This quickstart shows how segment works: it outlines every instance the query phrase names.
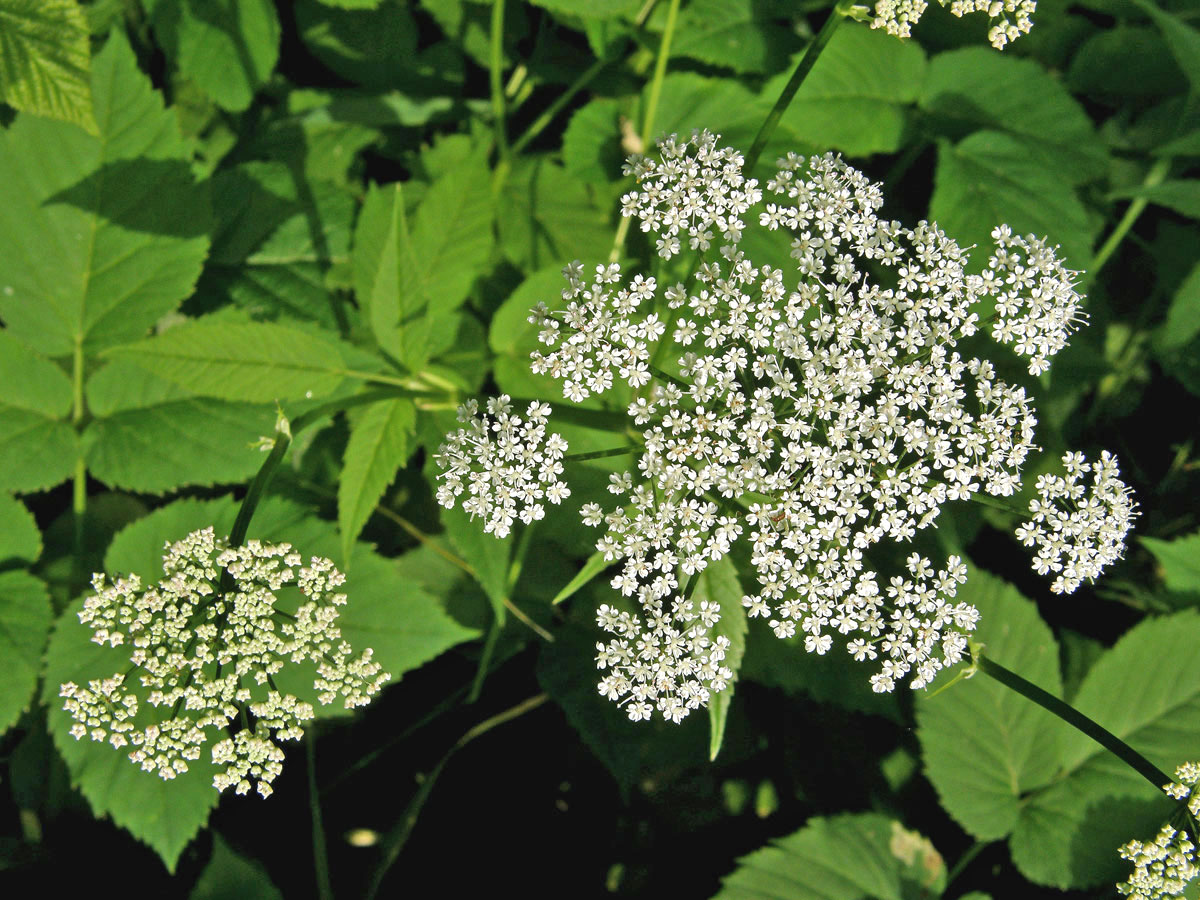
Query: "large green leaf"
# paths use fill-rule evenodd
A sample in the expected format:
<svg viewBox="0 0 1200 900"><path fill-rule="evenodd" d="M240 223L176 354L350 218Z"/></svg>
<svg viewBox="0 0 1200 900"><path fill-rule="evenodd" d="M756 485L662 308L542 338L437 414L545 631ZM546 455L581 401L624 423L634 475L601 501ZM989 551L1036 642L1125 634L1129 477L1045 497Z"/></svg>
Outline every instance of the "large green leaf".
<svg viewBox="0 0 1200 900"><path fill-rule="evenodd" d="M72 407L72 383L60 367L42 357L6 330L0 330L0 427L0 489L19 491L35 491L51 487L72 473L77 453L75 431L64 419Z"/></svg>
<svg viewBox="0 0 1200 900"><path fill-rule="evenodd" d="M260 402L322 396L335 390L344 378L344 363L336 344L301 330L267 322L255 323L199 320L175 326L152 339L115 348L107 356L133 363L196 394L224 399Z"/></svg>
<svg viewBox="0 0 1200 900"><path fill-rule="evenodd" d="M237 854L219 834L213 833L213 851L208 863L188 896L188 900L283 900L283 895L273 884L265 870L257 862Z"/></svg>
<svg viewBox="0 0 1200 900"><path fill-rule="evenodd" d="M758 0L692 0L679 18L677 34L671 46L671 53L742 73L766 74L776 71L787 62L788 54L798 49L800 41L794 31L786 25L789 7L781 3L763 3Z"/></svg>
<svg viewBox="0 0 1200 900"><path fill-rule="evenodd" d="M650 134L651 141L673 132L685 138L695 129L707 129L722 136L721 145L734 147L744 152L748 149L777 95L766 99L767 93L757 96L735 79L710 78L689 72L677 72L669 75L663 80L657 115ZM641 106L644 111L649 87L642 97ZM643 152L653 152L653 145L648 145ZM639 128L643 111L639 111L637 122Z"/></svg>
<svg viewBox="0 0 1200 900"><path fill-rule="evenodd" d="M940 674L930 693L919 697L916 712L926 774L936 789L942 805L971 835L986 842L1007 836L1016 825L1026 793L1046 784L1055 772L1062 724L1052 715L1006 687L982 675L951 686L939 694L935 691L962 672L959 668ZM957 597L980 610L981 620L974 638L985 644L985 655L1059 697L1062 691L1057 645L1049 628L1040 618L1035 605L1002 580L976 569Z"/></svg>
<svg viewBox="0 0 1200 900"><path fill-rule="evenodd" d="M939 897L947 876L940 856L927 839L902 827L899 822L873 812L810 819L804 827L739 860L737 869L723 879L723 886L713 900L861 900L866 897L881 900L904 900L909 897Z"/></svg>
<svg viewBox="0 0 1200 900"><path fill-rule="evenodd" d="M354 240L353 263L355 294L359 307L364 311L376 341L381 348L395 356L403 351L400 311L401 300L400 273L408 237L402 188L398 182L393 186L369 189L356 225Z"/></svg>
<svg viewBox="0 0 1200 900"><path fill-rule="evenodd" d="M1182 18L1163 11L1158 5L1150 0L1130 0L1150 16L1155 25L1161 30L1176 60L1182 68L1194 91L1200 91L1200 31L1184 22Z"/></svg>
<svg viewBox="0 0 1200 900"><path fill-rule="evenodd" d="M459 504L452 509L440 509L440 517L448 538L456 551L472 568L472 573L488 597L497 621L503 623L505 616L504 600L508 597L508 583L509 562L514 539L512 535L503 539L497 539L494 535L483 532L483 520L470 517Z"/></svg>
<svg viewBox="0 0 1200 900"><path fill-rule="evenodd" d="M164 110L121 33L116 31L93 62L92 83L99 137L91 137L74 126L23 115L0 135L0 315L12 333L48 356L68 356L79 348L86 356L113 344L140 338L164 314L173 309L191 292L208 246L208 196L206 188L193 182L175 114Z"/></svg>
<svg viewBox="0 0 1200 900"><path fill-rule="evenodd" d="M1151 552L1161 567L1165 583L1169 590L1184 592L1200 592L1200 531L1168 541L1151 538L1140 538L1140 543Z"/></svg>
<svg viewBox="0 0 1200 900"><path fill-rule="evenodd" d="M872 30L864 25L845 24L838 29L785 111L779 125L796 138L822 150L837 149L855 157L898 150L911 106L917 99L926 70L925 54L916 43L899 41L881 31ZM761 96L773 104L791 74L786 72L767 82Z"/></svg>
<svg viewBox="0 0 1200 900"><path fill-rule="evenodd" d="M0 0L0 100L19 110L76 124L93 134L97 131L92 105L91 84L89 76L90 58L89 33L83 10L75 0Z"/></svg>
<svg viewBox="0 0 1200 900"><path fill-rule="evenodd" d="M615 181L620 175L626 154L621 146L620 102L607 98L596 98L584 105L573 114L563 134L562 152L563 166L568 175L585 182L600 183Z"/></svg>
<svg viewBox="0 0 1200 900"><path fill-rule="evenodd" d="M1079 268L1089 263L1094 227L1071 185L1030 156L1028 145L1019 138L997 131L978 131L953 146L944 142L940 147L928 215L963 246L976 245L973 262L982 265L992 244L989 232L999 224L1009 224L1016 233L1048 237L1053 244L1060 244L1068 266Z"/></svg>
<svg viewBox="0 0 1200 900"><path fill-rule="evenodd" d="M168 56L177 64L182 75L191 80L223 108L235 111L246 110L260 86L269 78L279 56L280 24L272 0L154 0L152 22L157 37Z"/></svg>
<svg viewBox="0 0 1200 900"><path fill-rule="evenodd" d="M1177 290L1168 309L1166 321L1156 336L1156 347L1161 350L1176 350L1183 347L1200 333L1200 262L1189 273Z"/></svg>
<svg viewBox="0 0 1200 900"><path fill-rule="evenodd" d="M1184 180L1180 179L1163 182L1157 185L1132 188L1113 192L1113 197L1138 197L1167 208L1193 219L1200 219L1200 179Z"/></svg>
<svg viewBox="0 0 1200 900"><path fill-rule="evenodd" d="M1087 114L1056 79L1034 61L997 53L982 47L970 47L940 54L931 59L919 103L952 138L961 137L969 128L1002 131L1018 139L1023 153L1033 161L1052 168L1058 177L1074 184L1103 175L1107 154Z"/></svg>
<svg viewBox="0 0 1200 900"><path fill-rule="evenodd" d="M41 534L33 516L19 500L8 494L0 493L0 564L19 560L31 563L36 561L41 554L42 546Z"/></svg>
<svg viewBox="0 0 1200 900"><path fill-rule="evenodd" d="M419 28L407 5L399 0L377 0L370 9L334 9L313 0L300 0L296 4L296 19L301 38L319 60L342 77L365 86L387 89L407 87L413 73L413 64L418 52Z"/></svg>
<svg viewBox="0 0 1200 900"><path fill-rule="evenodd" d="M738 579L736 568L727 556L707 566L699 579L692 599L697 605L705 601L718 603L721 617L713 631L713 637L727 637L730 642L724 662L734 673L734 678L726 688L711 699L709 705L710 735L709 754L710 760L715 760L722 746L729 710L733 700L735 684L745 651L747 628L745 610L741 601L744 594Z"/></svg>
<svg viewBox="0 0 1200 900"><path fill-rule="evenodd" d="M1116 854L1116 848L1132 837L1154 834L1171 811L1171 802L1128 766L1078 731L1065 730L1061 740L1060 766L1053 785L1027 798L1011 841L1012 857L1024 875L1036 883L1060 887L1085 887L1120 879L1126 866ZM1200 741L1200 658L1194 651L1200 636L1200 615L1190 610L1137 625L1091 667L1072 705L1137 750L1168 775L1183 761L1193 760Z"/></svg>
<svg viewBox="0 0 1200 900"><path fill-rule="evenodd" d="M349 558L351 547L387 488L395 478L398 470L406 461L409 451L408 439L415 426L415 408L411 399L397 398L375 403L353 422L343 460L343 466L338 485L338 516L344 557Z"/></svg>
<svg viewBox="0 0 1200 900"><path fill-rule="evenodd" d="M41 656L53 619L53 612L46 586L36 577L24 570L0 571L0 658L4 661L0 668L0 735L14 724L35 693L41 665Z"/></svg>

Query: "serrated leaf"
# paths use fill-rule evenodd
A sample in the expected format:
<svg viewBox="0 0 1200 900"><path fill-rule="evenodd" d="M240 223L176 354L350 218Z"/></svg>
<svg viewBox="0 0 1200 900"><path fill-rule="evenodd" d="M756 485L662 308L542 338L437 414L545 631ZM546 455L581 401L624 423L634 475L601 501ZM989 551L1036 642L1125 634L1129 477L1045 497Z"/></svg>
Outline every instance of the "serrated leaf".
<svg viewBox="0 0 1200 900"><path fill-rule="evenodd" d="M401 261L407 241L407 226L402 189L398 183L386 188L372 188L367 195L355 229L353 260L355 295L360 309L364 310L377 344L386 351L394 355L401 353L403 348L400 321L401 290L400 283Z"/></svg>
<svg viewBox="0 0 1200 900"><path fill-rule="evenodd" d="M743 594L734 565L728 556L710 564L701 575L693 595L693 603L699 604L704 601L719 604L720 619L711 634L711 638L724 637L730 641L723 664L735 673L726 688L712 697L708 706L710 726L709 759L715 760L722 746L729 710L733 700L735 686L745 650L747 627L745 611L741 601Z"/></svg>
<svg viewBox="0 0 1200 900"><path fill-rule="evenodd" d="M322 396L335 390L343 380L344 363L336 344L300 330L276 324L198 320L174 327L151 339L111 349L105 355L112 359L129 361L198 395L253 402L261 402Z"/></svg>
<svg viewBox="0 0 1200 900"><path fill-rule="evenodd" d="M1023 874L1036 883L1060 887L1087 887L1125 877L1127 867L1114 850L1132 837L1153 835L1172 809L1171 802L1131 768L1078 731L1064 730L1061 742L1061 764L1053 785L1027 798L1011 842L1012 857ZM1200 615L1192 610L1141 622L1091 667L1072 705L1124 741L1169 775L1179 763L1193 759L1200 740L1200 658L1193 652L1200 635Z"/></svg>
<svg viewBox="0 0 1200 900"><path fill-rule="evenodd" d="M258 862L236 853L219 834L214 833L212 856L188 896L188 900L283 900L283 895L272 883L267 873Z"/></svg>
<svg viewBox="0 0 1200 900"><path fill-rule="evenodd" d="M919 94L926 70L926 56L917 43L903 42L863 25L846 23L836 31L780 120L780 128L819 149L836 149L857 157L899 149L909 109ZM772 105L790 76L786 71L766 83L760 96Z"/></svg>
<svg viewBox="0 0 1200 900"><path fill-rule="evenodd" d="M726 877L714 900L861 900L865 898L900 900L908 896L937 896L941 891L938 875L944 884L945 872L939 855L929 842L879 813L862 813L812 819L802 828L741 859L736 869Z"/></svg>
<svg viewBox="0 0 1200 900"><path fill-rule="evenodd" d="M343 466L338 485L338 521L344 558L349 558L351 547L385 491L395 478L398 470L406 461L409 451L408 437L415 427L415 408L411 399L397 398L372 404L352 425L343 460Z"/></svg>
<svg viewBox="0 0 1200 900"><path fill-rule="evenodd" d="M158 0L153 5L151 20L157 38L169 58L175 62L184 77L191 80L224 109L239 111L247 109L258 89L267 81L278 59L281 30L274 3L269 0Z"/></svg>
<svg viewBox="0 0 1200 900"><path fill-rule="evenodd" d="M109 677L129 669L129 648L93 644L91 630L77 620L85 599L80 598L62 611L46 651L42 698L47 707L48 728L73 780L97 817L107 817L153 849L172 873L183 850L204 825L219 796L212 783L215 770L204 753L199 760L189 763L188 771L167 782L154 773L144 772L127 758L127 753L86 737L77 741L69 732L74 720L61 708L60 685L67 682L86 685L90 680Z"/></svg>
<svg viewBox="0 0 1200 900"><path fill-rule="evenodd" d="M139 492L164 493L185 485L209 485L244 481L261 467L264 457L253 445L259 437L272 434L276 414L269 406L201 398L188 398L123 410L91 422L83 434L88 472L112 487Z"/></svg>
<svg viewBox="0 0 1200 900"><path fill-rule="evenodd" d="M76 124L92 135L98 132L93 114L90 76L90 49L89 32L83 11L76 0L0 0L0 100L19 110Z"/></svg>
<svg viewBox="0 0 1200 900"><path fill-rule="evenodd" d="M1200 531L1168 541L1151 538L1140 538L1140 543L1151 552L1161 567L1166 585L1169 590L1184 592L1200 592Z"/></svg>
<svg viewBox="0 0 1200 900"><path fill-rule="evenodd" d="M498 222L501 245L506 256L523 270L533 270L550 264L580 258L603 258L611 251L613 230L608 209L601 206L589 187L571 176L557 163L545 158L526 157L516 161L498 200Z"/></svg>
<svg viewBox="0 0 1200 900"><path fill-rule="evenodd" d="M0 735L13 725L28 706L35 693L41 666L41 655L53 621L53 611L45 584L26 570L0 571L0 657L4 662L0 669Z"/></svg>
<svg viewBox="0 0 1200 900"><path fill-rule="evenodd" d="M1154 185L1116 191L1110 196L1117 197L1138 197L1157 205L1165 207L1190 218L1200 219L1200 180L1173 180Z"/></svg>
<svg viewBox="0 0 1200 900"><path fill-rule="evenodd" d="M1009 224L1014 232L1048 237L1052 244L1060 244L1068 266L1079 267L1090 262L1093 227L1084 208L1070 185L1030 157L1028 145L1015 136L995 131L977 131L956 145L941 144L928 215L963 246L976 245L975 255L986 259L986 249L992 246L990 231L999 224Z"/></svg>
<svg viewBox="0 0 1200 900"><path fill-rule="evenodd" d="M672 54L733 70L738 73L764 74L776 71L786 62L789 54L796 51L802 43L787 22L788 9L780 4L765 4L751 0L693 0L684 10L679 19L677 35L671 47Z"/></svg>
<svg viewBox="0 0 1200 900"><path fill-rule="evenodd" d="M1060 734L1064 726L1052 715L1010 689L980 674L936 693L962 670L953 668L939 675L929 693L918 696L916 711L925 769L944 809L968 832L983 842L1006 837L1017 824L1025 794L1046 784L1056 771ZM987 573L974 569L956 598L975 606L982 616L974 638L985 645L985 655L1055 695L1062 696L1057 643L1033 604L1007 583Z"/></svg>
<svg viewBox="0 0 1200 900"><path fill-rule="evenodd" d="M663 81L656 119L652 127L651 141L672 132L686 137L695 129L707 129L722 136L721 144L745 150L749 148L777 95L767 100L765 91L757 96L736 80L706 77L693 73L680 72L669 74ZM648 88L640 100L643 111L647 101ZM640 129L643 112L639 111L637 122ZM644 152L649 152L653 149L649 145Z"/></svg>
<svg viewBox="0 0 1200 900"><path fill-rule="evenodd" d="M29 563L35 562L41 554L42 546L41 534L33 516L25 506L16 498L8 494L0 493L0 563L20 560Z"/></svg>
<svg viewBox="0 0 1200 900"><path fill-rule="evenodd" d="M440 516L448 538L460 557L472 567L475 579L483 588L491 603L497 622L503 623L505 616L504 600L508 597L507 581L513 542L513 535L499 540L493 535L484 532L482 520L472 518L463 511L460 504L451 509L440 509Z"/></svg>
<svg viewBox="0 0 1200 900"><path fill-rule="evenodd" d="M0 399L0 489L26 492L50 488L72 473L77 455L76 433L64 419L72 407L72 382L60 367L42 357L6 330L0 330L0 385L4 386Z"/></svg>
<svg viewBox="0 0 1200 900"><path fill-rule="evenodd" d="M573 113L563 135L562 154L564 169L570 176L589 183L605 183L618 179L626 155L621 146L620 105L617 101L606 98L595 98Z"/></svg>
<svg viewBox="0 0 1200 900"><path fill-rule="evenodd" d="M186 148L175 120L142 74L124 37L118 30L93 62L92 83L99 138L66 124L22 115L0 136L0 314L10 332L49 357L70 356L79 346L87 356L114 344L137 339L191 292L206 251L209 211L207 190L192 181Z"/></svg>
<svg viewBox="0 0 1200 900"><path fill-rule="evenodd" d="M961 137L968 128L1000 131L1019 138L1026 156L1054 170L1056 175L1074 185L1104 174L1107 154L1088 116L1060 82L1032 60L998 54L984 47L969 47L936 55L930 62L919 101L951 137Z"/></svg>

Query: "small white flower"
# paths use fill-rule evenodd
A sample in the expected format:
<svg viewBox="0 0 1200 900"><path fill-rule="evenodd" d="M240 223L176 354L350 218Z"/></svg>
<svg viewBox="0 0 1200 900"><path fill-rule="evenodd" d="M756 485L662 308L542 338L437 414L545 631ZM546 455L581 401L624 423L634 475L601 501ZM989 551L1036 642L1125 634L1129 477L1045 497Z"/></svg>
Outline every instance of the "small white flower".
<svg viewBox="0 0 1200 900"><path fill-rule="evenodd" d="M1134 840L1119 848L1120 856L1134 864L1134 871L1128 880L1116 886L1119 893L1140 900L1159 900L1163 898L1181 896L1188 884L1200 877L1196 848L1186 832L1164 824L1152 843L1147 844ZM1200 795L1195 790L1200 780L1200 764L1187 763L1177 768L1175 775L1177 782L1164 785L1164 792L1175 800L1186 801L1189 813L1195 818L1200 812Z"/></svg>
<svg viewBox="0 0 1200 900"><path fill-rule="evenodd" d="M1008 43L1029 32L1033 25L1031 17L1036 10L1036 0L948 0L937 0L942 7L949 5L952 14L959 17L977 12L986 13L993 23L988 33L989 42L997 49L1002 50ZM911 37L911 26L917 22L928 6L927 0L875 0L875 16L871 24L872 28L883 28L890 34L903 38Z"/></svg>

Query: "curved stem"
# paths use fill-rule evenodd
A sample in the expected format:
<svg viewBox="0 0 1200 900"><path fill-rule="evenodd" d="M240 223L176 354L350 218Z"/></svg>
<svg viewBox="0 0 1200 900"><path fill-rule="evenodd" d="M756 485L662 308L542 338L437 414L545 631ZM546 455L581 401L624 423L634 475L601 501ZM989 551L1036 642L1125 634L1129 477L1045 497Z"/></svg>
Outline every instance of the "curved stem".
<svg viewBox="0 0 1200 900"><path fill-rule="evenodd" d="M315 751L316 731L315 725L310 731L305 742L310 812L311 816L313 857L317 886L318 900L334 900L329 872L327 851L317 784Z"/></svg>
<svg viewBox="0 0 1200 900"><path fill-rule="evenodd" d="M761 127L745 159L742 171L749 172L757 162L765 146L775 130L783 114L843 19L847 16L851 0L839 0L823 26L805 52L777 101Z"/></svg>
<svg viewBox="0 0 1200 900"><path fill-rule="evenodd" d="M976 656L978 670L1037 704L1093 739L1136 771L1161 792L1164 785L1171 783L1173 779L1119 738L1065 702L985 656Z"/></svg>
<svg viewBox="0 0 1200 900"><path fill-rule="evenodd" d="M1087 270L1088 277L1093 279L1116 250L1120 243L1132 228L1138 218L1149 202L1146 198L1133 198L1121 220L1094 256ZM1143 187L1152 187L1162 182L1170 169L1171 159L1167 157L1159 160L1150 168L1143 182Z"/></svg>

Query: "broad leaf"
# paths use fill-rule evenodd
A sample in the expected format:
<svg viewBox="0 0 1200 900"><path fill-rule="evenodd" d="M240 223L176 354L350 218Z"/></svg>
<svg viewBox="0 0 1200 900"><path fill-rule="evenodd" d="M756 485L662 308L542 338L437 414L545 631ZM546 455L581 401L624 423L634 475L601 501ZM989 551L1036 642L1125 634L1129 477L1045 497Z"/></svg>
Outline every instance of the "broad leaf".
<svg viewBox="0 0 1200 900"><path fill-rule="evenodd" d="M692 0L680 16L677 33L671 47L671 53L742 73L765 74L773 72L785 65L789 54L799 49L800 42L793 29L786 26L789 7L779 3L762 3L755 0Z"/></svg>
<svg viewBox="0 0 1200 900"><path fill-rule="evenodd" d="M1162 570L1164 580L1169 590L1183 592L1200 592L1200 531L1168 541L1151 538L1140 538L1140 543L1153 554Z"/></svg>
<svg viewBox="0 0 1200 900"><path fill-rule="evenodd" d="M1162 350L1175 350L1183 347L1200 333L1200 264L1197 264L1186 277L1178 289L1168 309L1166 321L1157 334L1155 345Z"/></svg>
<svg viewBox="0 0 1200 900"><path fill-rule="evenodd" d="M621 146L620 104L615 99L597 98L583 106L573 114L563 135L562 155L564 168L568 175L588 183L605 183L619 179L626 154Z"/></svg>
<svg viewBox="0 0 1200 900"><path fill-rule="evenodd" d="M1112 197L1139 197L1155 204L1165 207L1190 218L1200 219L1200 180L1173 180L1150 186L1139 187L1113 192Z"/></svg>
<svg viewBox="0 0 1200 900"><path fill-rule="evenodd" d="M1155 25L1161 30L1173 55L1183 70L1194 91L1200 91L1200 31L1184 22L1181 18L1164 11L1152 0L1130 0L1137 6L1150 16Z"/></svg>
<svg viewBox="0 0 1200 900"><path fill-rule="evenodd" d="M939 896L947 876L940 856L927 839L902 827L899 822L873 812L810 819L804 827L739 860L737 869L723 879L723 886L713 900L861 900L866 897L881 900L902 900L910 896Z"/></svg>
<svg viewBox="0 0 1200 900"><path fill-rule="evenodd" d="M4 493L0 493L0 563L10 563L18 560L30 563L35 562L41 554L42 546L42 538L34 517L24 505L16 498Z"/></svg>
<svg viewBox="0 0 1200 900"><path fill-rule="evenodd" d="M504 600L508 597L508 583L509 563L514 539L512 535L501 540L483 530L483 521L477 517L473 520L458 504L452 509L440 509L440 516L448 538L460 557L472 567L474 577L483 588L491 603L497 622L503 623L505 616Z"/></svg>
<svg viewBox="0 0 1200 900"><path fill-rule="evenodd" d="M274 324L201 320L176 326L149 340L112 349L106 356L133 363L196 394L223 399L262 402L321 396L334 391L343 380L344 363L336 344L298 329Z"/></svg>
<svg viewBox="0 0 1200 900"><path fill-rule="evenodd" d="M168 56L177 64L182 75L196 84L224 109L239 111L247 109L260 86L269 78L279 56L280 24L272 0L154 0L152 21L156 36Z"/></svg>
<svg viewBox="0 0 1200 900"><path fill-rule="evenodd" d="M925 55L917 43L901 42L883 32L848 23L837 30L780 120L780 128L821 150L837 149L855 157L899 150L910 107L917 99L926 69ZM786 72L767 82L760 96L773 104L791 74Z"/></svg>
<svg viewBox="0 0 1200 900"><path fill-rule="evenodd" d="M0 0L0 101L26 112L76 124L92 134L98 133L92 107L89 32L83 11L76 0Z"/></svg>
<svg viewBox="0 0 1200 900"><path fill-rule="evenodd" d="M972 262L978 268L986 262L992 228L1004 223L1010 225L1014 232L1049 238L1052 244L1060 244L1068 266L1079 269L1090 261L1094 226L1071 186L1031 158L1028 145L1020 139L997 131L978 131L955 145L942 144L939 149L934 191L929 204L929 216L963 246L976 245Z"/></svg>
<svg viewBox="0 0 1200 900"><path fill-rule="evenodd" d="M722 136L721 145L734 147L744 152L748 149L778 94L767 99L767 92L757 96L735 79L707 78L689 71L670 74L663 80L656 119L651 130L650 141L642 152L653 152L653 141L665 135L675 133L683 137L689 136L694 129L707 129ZM647 99L648 88L643 94L635 124L639 130Z"/></svg>
<svg viewBox="0 0 1200 900"><path fill-rule="evenodd" d="M13 725L28 706L36 691L43 649L53 621L53 611L45 584L26 570L0 571L0 659L4 660L0 668L0 735Z"/></svg>
<svg viewBox="0 0 1200 900"><path fill-rule="evenodd" d="M926 774L937 791L942 806L975 838L988 842L1007 836L1016 825L1026 793L1047 783L1055 772L1062 724L1052 715L1015 692L981 674L936 692L962 672L960 668L941 673L928 694L919 697L916 712ZM984 655L1057 696L1062 692L1057 645L1048 626L1039 617L1036 606L1007 583L975 569L957 596L980 610L981 620L974 638L984 644Z"/></svg>
<svg viewBox="0 0 1200 900"><path fill-rule="evenodd" d="M931 60L920 98L921 107L932 114L948 135L957 139L973 128L1002 131L1018 139L1025 155L1044 166L1052 167L1058 176L1074 184L1097 177L1105 172L1106 152L1087 115L1057 79L1034 61L1000 54L984 47L971 47L939 54Z"/></svg>
<svg viewBox="0 0 1200 900"><path fill-rule="evenodd" d="M395 478L398 470L406 461L409 451L408 439L415 426L415 408L411 399L397 398L375 403L353 422L343 460L343 468L338 485L338 521L344 558L350 559L350 549L387 488Z"/></svg>
<svg viewBox="0 0 1200 900"><path fill-rule="evenodd" d="M273 884L265 870L257 862L237 854L219 834L213 833L213 851L208 863L188 896L188 900L283 900L283 895Z"/></svg>
<svg viewBox="0 0 1200 900"><path fill-rule="evenodd" d="M355 295L359 306L365 313L375 339L380 348L394 355L401 354L403 347L400 314L401 296L400 279L401 263L408 240L406 216L402 189L398 181L393 187L369 189L355 228L353 256Z"/></svg>
<svg viewBox="0 0 1200 900"><path fill-rule="evenodd" d="M60 367L39 355L7 330L0 330L0 412L0 489L28 492L50 488L72 474L77 453L77 440L75 430L64 420L72 406L72 388L70 379Z"/></svg>
<svg viewBox="0 0 1200 900"><path fill-rule="evenodd" d="M300 36L315 56L333 71L344 78L365 86L382 89L411 87L418 50L419 29L407 5L399 0L376 0L370 8L334 9L313 0L298 0L295 13Z"/></svg>
<svg viewBox="0 0 1200 900"><path fill-rule="evenodd" d="M1127 867L1114 850L1132 837L1153 835L1165 820L1173 804L1132 769L1080 732L1064 730L1061 745L1061 763L1053 785L1030 796L1024 805L1011 844L1014 861L1025 876L1036 883L1060 887L1086 887L1120 879ZM1193 759L1200 740L1200 659L1193 650L1200 639L1200 615L1191 610L1146 621L1132 629L1090 669L1072 704L1170 775L1178 764Z"/></svg>
<svg viewBox="0 0 1200 900"><path fill-rule="evenodd" d="M167 111L138 66L129 46L118 30L93 62L92 83L99 138L66 124L23 115L0 135L0 315L11 333L50 357L69 356L78 348L87 356L114 344L137 339L191 292L206 251L209 211L207 190L191 180L187 148L180 136L175 115Z"/></svg>

